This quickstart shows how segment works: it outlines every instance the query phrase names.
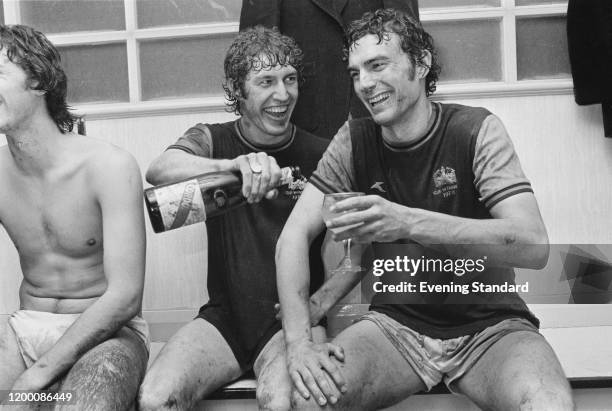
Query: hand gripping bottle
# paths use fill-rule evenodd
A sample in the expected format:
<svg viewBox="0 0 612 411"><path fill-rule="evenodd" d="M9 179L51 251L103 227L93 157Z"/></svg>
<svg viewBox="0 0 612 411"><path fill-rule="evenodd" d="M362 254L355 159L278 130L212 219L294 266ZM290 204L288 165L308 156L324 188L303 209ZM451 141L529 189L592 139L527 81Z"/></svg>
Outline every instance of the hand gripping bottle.
<svg viewBox="0 0 612 411"><path fill-rule="evenodd" d="M176 182L152 187L145 190L144 195L146 206L154 232L158 233L205 221L225 213L247 203L241 193L242 183L240 175L228 171L207 173ZM286 167L281 169L282 175L279 186L288 185L302 177L299 167Z"/></svg>

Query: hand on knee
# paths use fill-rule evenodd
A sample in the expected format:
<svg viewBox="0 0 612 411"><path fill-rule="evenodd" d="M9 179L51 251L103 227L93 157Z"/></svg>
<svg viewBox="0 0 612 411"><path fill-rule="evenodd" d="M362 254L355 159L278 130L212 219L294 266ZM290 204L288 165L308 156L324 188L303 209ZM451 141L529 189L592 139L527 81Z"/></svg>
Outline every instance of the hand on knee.
<svg viewBox="0 0 612 411"><path fill-rule="evenodd" d="M293 411L298 411L317 410L324 409L313 399L312 395L309 399L306 399L299 393L294 389L291 396L290 409Z"/></svg>

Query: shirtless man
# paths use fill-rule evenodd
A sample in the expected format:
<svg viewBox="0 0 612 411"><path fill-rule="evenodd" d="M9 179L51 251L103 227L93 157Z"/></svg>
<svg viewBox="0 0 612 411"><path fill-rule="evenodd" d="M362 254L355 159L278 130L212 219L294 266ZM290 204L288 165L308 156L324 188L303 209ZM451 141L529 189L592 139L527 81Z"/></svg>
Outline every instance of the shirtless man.
<svg viewBox="0 0 612 411"><path fill-rule="evenodd" d="M76 403L70 405L74 410L127 409L133 404L146 367L148 355L148 335L146 323L139 317L144 281L145 246L141 175L134 158L124 151L105 142L71 133L75 119L66 106L66 76L61 68L59 53L43 34L25 26L2 26L0 31L0 132L6 135L8 145L0 148L0 221L17 248L24 278L20 288L20 307L0 329L0 390L42 390L51 387L73 391Z"/></svg>

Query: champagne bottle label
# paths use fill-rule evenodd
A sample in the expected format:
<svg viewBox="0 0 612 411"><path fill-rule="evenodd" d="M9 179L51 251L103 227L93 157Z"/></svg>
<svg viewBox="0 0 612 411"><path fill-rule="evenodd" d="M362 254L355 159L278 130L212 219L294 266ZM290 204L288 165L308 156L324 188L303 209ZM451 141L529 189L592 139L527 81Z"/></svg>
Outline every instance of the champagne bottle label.
<svg viewBox="0 0 612 411"><path fill-rule="evenodd" d="M192 224L206 220L206 212L199 184L197 178L179 183L157 188L156 191L157 202L159 205L159 211L166 231L183 226Z"/></svg>
<svg viewBox="0 0 612 411"><path fill-rule="evenodd" d="M246 204L246 200L241 193L241 180L239 174L226 171L202 174L182 181L162 185L144 190L145 204L152 224L153 230L157 233L204 221L223 214L230 210ZM284 167L282 171L282 177L280 181L281 192L296 201L302 191L306 180L302 177L298 167Z"/></svg>

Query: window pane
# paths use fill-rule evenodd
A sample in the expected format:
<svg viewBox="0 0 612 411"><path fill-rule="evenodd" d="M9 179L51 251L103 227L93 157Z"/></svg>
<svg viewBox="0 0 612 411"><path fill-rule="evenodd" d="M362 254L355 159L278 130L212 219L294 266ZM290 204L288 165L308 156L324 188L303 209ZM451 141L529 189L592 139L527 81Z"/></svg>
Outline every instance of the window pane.
<svg viewBox="0 0 612 411"><path fill-rule="evenodd" d="M171 1L165 0L137 0L138 26L141 28L161 26L216 22L239 21L241 6L241 0L175 0Z"/></svg>
<svg viewBox="0 0 612 411"><path fill-rule="evenodd" d="M28 0L19 2L22 22L46 33L53 33L79 31L114 30L125 30L124 0Z"/></svg>
<svg viewBox="0 0 612 411"><path fill-rule="evenodd" d="M516 25L517 39L517 67L519 80L551 78L565 78L571 75L567 43L566 24L565 16L555 16L553 17L523 18L517 19Z"/></svg>
<svg viewBox="0 0 612 411"><path fill-rule="evenodd" d="M234 36L230 35L148 41L140 43L140 63L142 83L142 100L147 100L178 97L189 97L222 94L223 62L227 50Z"/></svg>
<svg viewBox="0 0 612 411"><path fill-rule="evenodd" d="M4 15L3 2L4 1L0 0L0 23L3 24L4 24Z"/></svg>
<svg viewBox="0 0 612 411"><path fill-rule="evenodd" d="M517 6L535 5L550 4L567 4L567 1L561 0L515 0Z"/></svg>
<svg viewBox="0 0 612 411"><path fill-rule="evenodd" d="M502 80L501 37L500 20L474 20L471 21L424 22L425 29L433 36L436 50L437 50L442 71L440 78L440 82L475 82L498 81Z"/></svg>
<svg viewBox="0 0 612 411"><path fill-rule="evenodd" d="M71 104L87 102L122 102L129 101L129 93L126 45L122 44L89 45L61 47L60 52L68 80L68 100Z"/></svg>
<svg viewBox="0 0 612 411"><path fill-rule="evenodd" d="M419 9L436 8L446 8L463 7L486 6L500 6L500 0L419 0Z"/></svg>

